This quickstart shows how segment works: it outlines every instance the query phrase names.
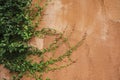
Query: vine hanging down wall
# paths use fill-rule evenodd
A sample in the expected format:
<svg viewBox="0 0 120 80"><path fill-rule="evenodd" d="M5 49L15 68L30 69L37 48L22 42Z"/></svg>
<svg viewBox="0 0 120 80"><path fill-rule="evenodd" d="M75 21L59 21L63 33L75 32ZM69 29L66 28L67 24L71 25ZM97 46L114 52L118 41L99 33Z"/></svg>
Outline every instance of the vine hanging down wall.
<svg viewBox="0 0 120 80"><path fill-rule="evenodd" d="M56 31L55 29L47 28L43 28L40 30L36 30L41 20L43 15L43 11L45 7L47 2L45 2L45 4L41 6L38 4L40 4L42 0L38 0L37 4L32 4L32 0L0 0L0 63L2 66L3 64L5 68L9 69L11 74L14 73L16 73L9 79L12 80L20 80L26 73L37 80L43 80L43 73L63 68L68 66L72 64L73 62L69 57L73 51L77 49L83 42L85 39L85 35L82 40L81 40L73 46L68 49L65 53L61 55L56 58L53 57L46 60L44 60L44 55L48 53L49 52L54 51L58 48L59 48L61 44L65 43L69 40L68 39L67 37L64 37L64 34ZM46 48L44 48L40 50L37 48L30 45L29 42L33 37L45 38L45 36L56 36L56 37L52 43ZM69 62L62 66L54 67L56 68L50 66L53 65L58 62L62 61L64 58L68 58ZM31 62L33 61L26 58L32 55L33 57L34 55L39 57L40 58L40 62L39 63ZM51 80L48 78L46 78L46 80ZM3 80L6 80L4 77Z"/></svg>

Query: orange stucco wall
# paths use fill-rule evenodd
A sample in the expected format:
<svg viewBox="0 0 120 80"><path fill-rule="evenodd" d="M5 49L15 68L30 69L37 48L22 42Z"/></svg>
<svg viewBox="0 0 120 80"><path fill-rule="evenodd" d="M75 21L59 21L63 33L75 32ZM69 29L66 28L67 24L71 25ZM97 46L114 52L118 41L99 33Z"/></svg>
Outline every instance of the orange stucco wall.
<svg viewBox="0 0 120 80"><path fill-rule="evenodd" d="M68 35L70 31L74 26L74 31L70 39L70 44L72 45L79 41L84 34L85 32L87 35L86 39L83 45L73 53L72 58L74 60L76 60L76 63L66 68L45 74L45 78L47 76L51 77L52 80L120 80L120 0L52 0L52 1L48 6L45 12L46 15L43 17L43 21L42 23L44 27L49 27L54 28L59 31L62 32L66 27L67 25L67 29L66 31ZM51 40L49 37L45 39L34 39L33 41L33 45L37 46L38 48L42 48L48 44ZM0 78L6 76L9 80L8 71L4 70L2 66L0 68ZM61 53L63 48L62 48L57 51ZM23 79L23 80L27 80L27 79ZM32 80L30 79L28 79L28 80ZM38 44L40 43L41 45Z"/></svg>

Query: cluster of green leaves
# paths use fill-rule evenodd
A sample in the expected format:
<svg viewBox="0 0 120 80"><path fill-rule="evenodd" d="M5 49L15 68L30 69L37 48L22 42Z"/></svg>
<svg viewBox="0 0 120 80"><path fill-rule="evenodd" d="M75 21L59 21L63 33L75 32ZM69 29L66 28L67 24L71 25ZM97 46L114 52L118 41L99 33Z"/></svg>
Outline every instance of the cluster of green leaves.
<svg viewBox="0 0 120 80"><path fill-rule="evenodd" d="M31 71L34 67L35 64L31 64L30 61L26 61L26 56L31 54L29 53L32 52L32 47L28 45L28 41L33 37L36 31L35 30L35 26L32 25L32 18L28 16L30 16L30 8L32 1L33 0L0 0L0 64L4 64L4 66L10 70L12 72L14 72L23 73L27 71ZM40 71L42 71L41 69ZM17 80L16 78L15 80ZM35 72L35 69L34 70Z"/></svg>
<svg viewBox="0 0 120 80"><path fill-rule="evenodd" d="M27 16L26 7L26 6L30 5L31 1L32 0L0 0L0 61L1 61L0 63L2 63L8 59L11 60L12 57L16 57L21 55L20 54L27 52L29 48L27 44L26 43L33 35L34 27L32 26L31 25L29 18L25 17ZM3 58L4 56L4 60Z"/></svg>
<svg viewBox="0 0 120 80"><path fill-rule="evenodd" d="M56 30L48 28L44 28L39 31L37 31L35 30L38 25L37 23L40 21L36 22L36 17L39 17L39 15L43 15L41 13L43 9L44 8L38 5L35 7L33 7L32 2L32 0L0 0L0 64L2 64L8 69L12 72L16 73L17 74L10 79L13 80L20 80L26 72L28 72L37 80L43 80L42 78L42 74L45 72L62 68L68 66L69 64L55 68L50 68L49 65L52 65L56 63L57 62L62 61L65 57L70 56L73 51L81 44L84 39L82 40L76 45L72 47L68 50L62 55L57 58L51 58L46 61L43 60L43 57L45 53L50 52L57 49L62 44L68 40L62 36L64 35L56 32ZM58 35L58 37L53 41L55 42L51 43L49 47L44 49L40 50L28 44L29 40L36 36L44 38L45 35L51 36L52 35ZM38 63L32 63L32 61L26 59L26 58L31 55L37 55L42 60ZM39 76L35 73L38 72L41 74ZM48 77L46 80L50 80ZM34 11L35 9L35 13Z"/></svg>

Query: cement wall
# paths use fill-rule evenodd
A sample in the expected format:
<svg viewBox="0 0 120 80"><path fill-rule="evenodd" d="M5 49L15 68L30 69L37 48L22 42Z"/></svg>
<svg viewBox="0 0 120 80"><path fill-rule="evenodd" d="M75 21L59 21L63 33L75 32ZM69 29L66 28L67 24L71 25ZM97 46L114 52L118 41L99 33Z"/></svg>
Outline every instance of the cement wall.
<svg viewBox="0 0 120 80"><path fill-rule="evenodd" d="M46 12L48 15L44 18L46 22L45 21L46 26L49 26L56 29L60 31L63 31L67 25L70 31L74 26L75 28L75 30L73 34L72 35L70 43L73 44L75 44L75 42L79 41L81 36L83 36L84 33L87 33L87 37L86 40L82 46L75 52L74 52L72 56L75 61L77 59L76 63L70 66L69 67L59 71L60 70L47 74L53 78L53 80L120 80L120 35L119 37L120 31L120 0L53 0L53 1L49 7L47 8ZM61 52L62 52L62 50L58 51Z"/></svg>
<svg viewBox="0 0 120 80"><path fill-rule="evenodd" d="M74 60L76 60L76 63L66 68L52 72L49 73L44 76L50 76L52 80L120 80L120 0L52 0L52 2L48 6L45 12L46 15L44 16L42 24L46 27L56 28L55 29L61 32L68 26L67 29L67 34L69 34L70 30L74 27L75 30L71 36L70 40L70 44L72 45L79 41L84 34L84 33L88 33L85 41L83 45L73 53L72 58ZM45 46L50 42L51 38L47 38L45 39L35 39L33 40L33 44L38 47L41 48ZM0 78L6 76L8 76L8 71L4 70L2 66L0 68ZM63 48L58 50L58 52L62 52ZM25 79L25 78L22 80L32 80L30 79ZM42 44L42 45L37 44L39 43Z"/></svg>

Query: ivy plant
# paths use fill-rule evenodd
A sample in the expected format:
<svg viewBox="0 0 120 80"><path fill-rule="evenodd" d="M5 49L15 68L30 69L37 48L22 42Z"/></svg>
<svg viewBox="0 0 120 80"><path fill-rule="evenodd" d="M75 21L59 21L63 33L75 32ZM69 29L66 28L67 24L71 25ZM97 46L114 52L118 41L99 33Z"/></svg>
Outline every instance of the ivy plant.
<svg viewBox="0 0 120 80"><path fill-rule="evenodd" d="M69 48L64 54L59 56L60 57L54 58L54 57L47 60L47 61L43 59L45 53L53 51L60 47L60 45L66 42L67 42L68 39L64 37L63 33L60 33L55 30L56 29L46 28L42 28L40 31L36 30L36 26L37 28L39 24L38 24L41 19L40 17L42 17L43 11L46 4L44 6L40 6L39 3L43 0L40 0L38 4L36 5L32 4L32 0L0 0L0 64L4 65L5 68L9 69L11 73L15 73L11 79L12 80L20 80L23 76L24 74L28 73L37 80L43 80L43 76L42 78L43 73L63 68L70 65L72 62L63 66L60 66L55 68L51 68L50 65L54 65L56 63L61 61L65 58L70 56L72 52L78 48L84 40L86 38L84 38L81 40L75 45ZM39 49L30 45L29 42L33 37L38 37L43 38L47 35L48 36L57 36L54 41L50 44L48 48ZM31 55L35 55L37 56L42 60L38 63L34 63L26 58ZM48 78L46 78L46 80L51 80ZM39 76L38 74L39 72Z"/></svg>

